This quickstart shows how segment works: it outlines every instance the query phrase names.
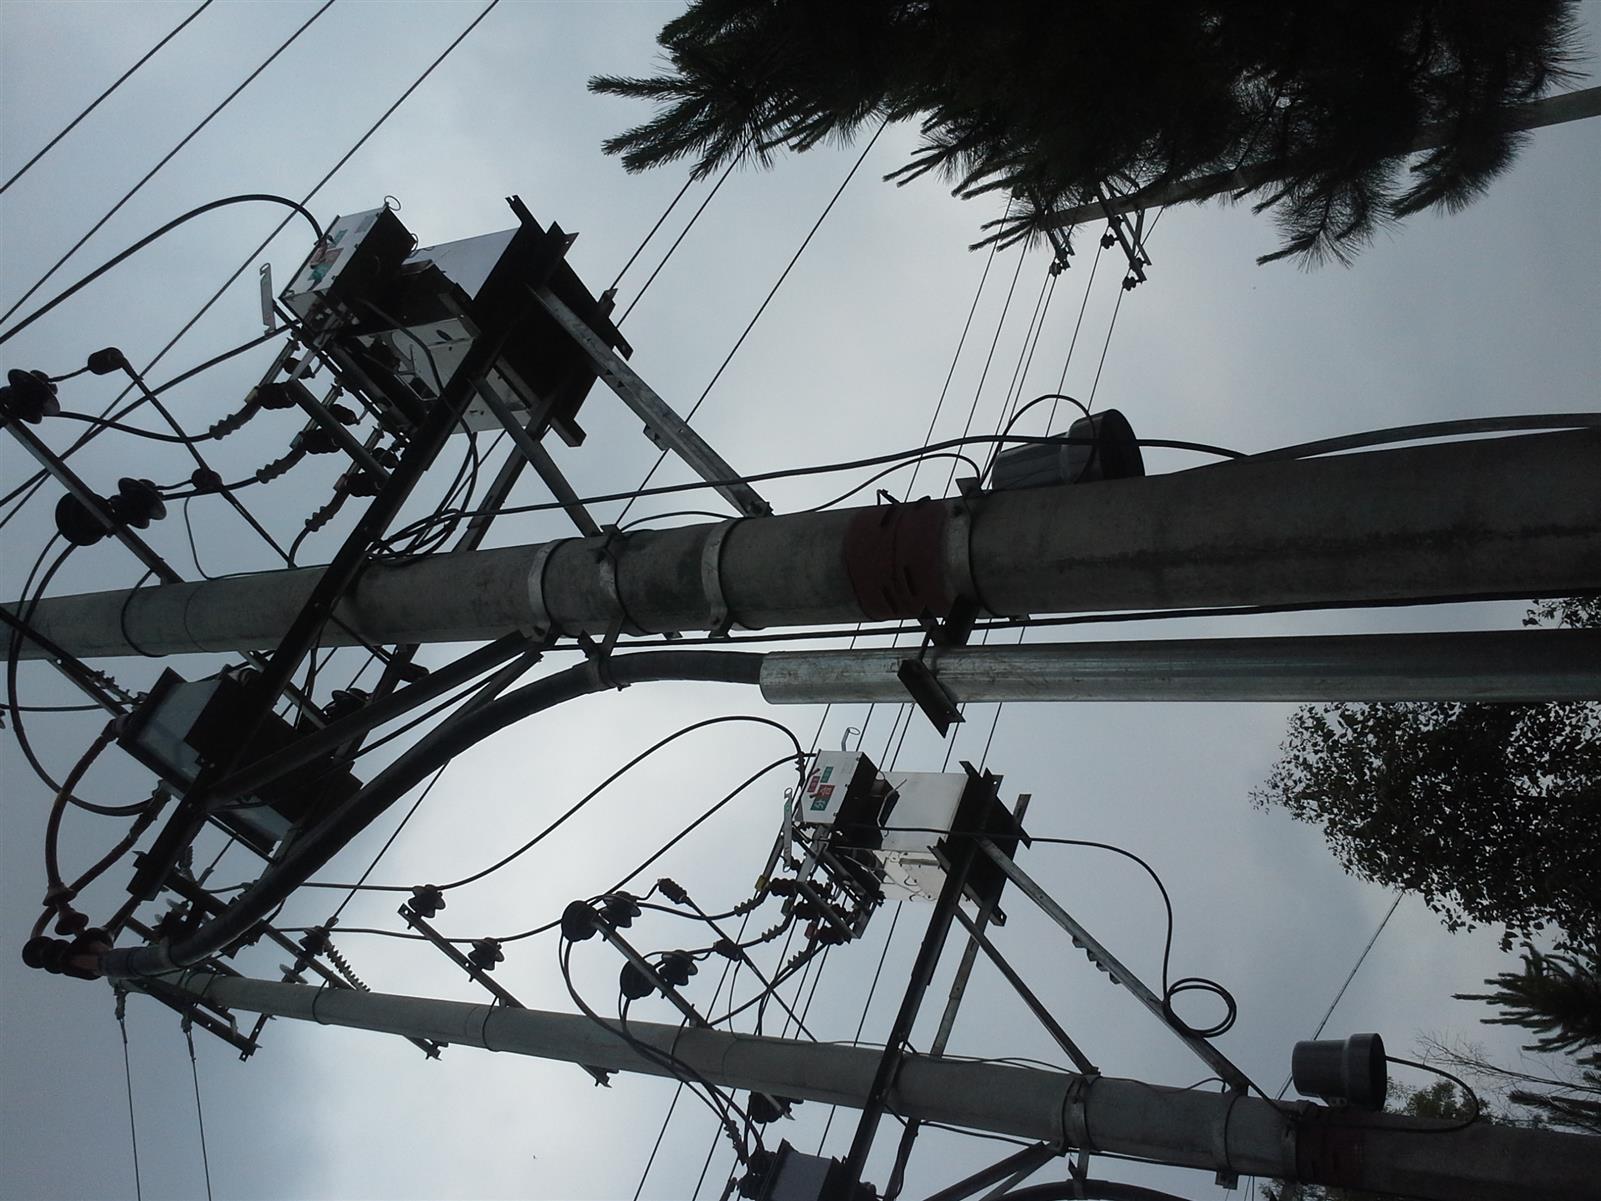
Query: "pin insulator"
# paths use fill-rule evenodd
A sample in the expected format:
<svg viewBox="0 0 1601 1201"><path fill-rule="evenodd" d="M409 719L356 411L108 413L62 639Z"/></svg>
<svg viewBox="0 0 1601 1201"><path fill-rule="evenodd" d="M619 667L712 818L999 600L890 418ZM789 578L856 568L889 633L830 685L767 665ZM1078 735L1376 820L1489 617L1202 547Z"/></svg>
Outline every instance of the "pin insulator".
<svg viewBox="0 0 1601 1201"><path fill-rule="evenodd" d="M431 918L447 905L441 888L431 885L413 887L411 894L410 905L414 912L425 918Z"/></svg>
<svg viewBox="0 0 1601 1201"><path fill-rule="evenodd" d="M57 388L43 372L13 369L7 372L7 385L0 388L0 415L31 424L39 424L44 417L59 414L60 406L56 396Z"/></svg>

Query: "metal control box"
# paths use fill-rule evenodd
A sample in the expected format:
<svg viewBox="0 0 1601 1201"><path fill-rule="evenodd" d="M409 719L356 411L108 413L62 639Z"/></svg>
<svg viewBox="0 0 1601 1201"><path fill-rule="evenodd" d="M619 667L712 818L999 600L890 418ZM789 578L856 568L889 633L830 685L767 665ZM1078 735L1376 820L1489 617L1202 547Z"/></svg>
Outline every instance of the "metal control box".
<svg viewBox="0 0 1601 1201"><path fill-rule="evenodd" d="M816 756L803 793L799 816L800 824L811 826L832 827L844 820L853 819L870 804L869 792L878 776L877 770L867 756L857 752L835 751L819 751Z"/></svg>
<svg viewBox="0 0 1601 1201"><path fill-rule="evenodd" d="M890 772L885 775L893 799L881 816L880 843L876 853L885 873L883 886L886 897L930 901L937 897L945 878L945 870L934 847L951 830L971 779L964 773L924 773Z"/></svg>
<svg viewBox="0 0 1601 1201"><path fill-rule="evenodd" d="M383 425L402 437L419 426L486 329L495 339L494 361L476 379L454 431L498 430L514 424L538 439L549 429L575 447L585 436L575 417L599 375L591 355L535 294L554 299L583 330L578 332L627 358L631 349L612 321L610 296L594 297L564 258L575 238L556 225L541 226L515 197L511 206L522 224L515 228L423 248L390 209L384 208L338 217L281 296L281 302L375 406Z"/></svg>
<svg viewBox="0 0 1601 1201"><path fill-rule="evenodd" d="M961 822L1009 833L1003 825L995 828L993 811L1000 808L993 794L993 783L968 771L949 773L879 771L867 756L858 752L822 751L816 754L795 813L797 824L829 852L824 862L840 865L852 878L860 878L862 867L870 868L880 895L890 899L934 901L946 880L946 866L939 846L953 830L971 834L958 826Z"/></svg>
<svg viewBox="0 0 1601 1201"><path fill-rule="evenodd" d="M169 669L164 672L135 709L120 721L117 744L176 789L187 793L205 767L236 758L244 764L285 748L306 732L272 712L262 720L248 744L239 745L245 686L238 670L226 670L206 679L190 682ZM211 814L218 823L263 855L269 853L297 824L317 816L361 787L344 763L327 752L308 761Z"/></svg>
<svg viewBox="0 0 1601 1201"><path fill-rule="evenodd" d="M302 320L318 327L335 316L360 315L360 302L374 300L384 281L399 269L416 240L388 207L337 217L281 296L283 303Z"/></svg>

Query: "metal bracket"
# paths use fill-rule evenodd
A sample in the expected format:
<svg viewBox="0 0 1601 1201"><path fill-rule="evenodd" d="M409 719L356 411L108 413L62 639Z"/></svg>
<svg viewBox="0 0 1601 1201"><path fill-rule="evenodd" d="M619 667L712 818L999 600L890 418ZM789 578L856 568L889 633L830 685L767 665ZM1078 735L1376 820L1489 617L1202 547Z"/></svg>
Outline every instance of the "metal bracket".
<svg viewBox="0 0 1601 1201"><path fill-rule="evenodd" d="M671 1003L683 1014L688 1024L696 1027L709 1028L709 1024L672 984L663 979L659 973L630 943L605 921L601 920L597 924L598 932Z"/></svg>
<svg viewBox="0 0 1601 1201"><path fill-rule="evenodd" d="M275 333L277 329L274 310L276 297L273 285L270 261L261 265L258 272L261 315L265 333L270 334Z"/></svg>
<svg viewBox="0 0 1601 1201"><path fill-rule="evenodd" d="M917 618L926 632L916 658L904 659L897 668L897 677L920 709L943 738L951 726L965 721L958 699L939 679L926 657L930 647L944 648L966 646L978 613L977 602L964 595L956 598L946 619L938 621L927 608Z"/></svg>
<svg viewBox="0 0 1601 1201"><path fill-rule="evenodd" d="M770 515L771 507L750 485L740 481L739 474L625 362L622 357L546 286L531 287L532 296L588 357L599 378L644 422L654 443L670 447L701 479L709 483L743 515Z"/></svg>
<svg viewBox="0 0 1601 1201"><path fill-rule="evenodd" d="M1145 251L1142 241L1144 221L1144 209L1137 210L1135 222L1131 227L1125 212L1113 210L1112 201L1124 198L1114 191L1109 197L1100 185L1096 185L1096 195L1109 223L1109 231L1102 239L1102 247L1120 243L1130 270L1123 282L1125 292L1146 281L1144 268L1152 263Z"/></svg>
<svg viewBox="0 0 1601 1201"><path fill-rule="evenodd" d="M897 677L906 688L913 701L943 738L953 724L963 723L964 717L954 696L922 659L918 657L902 660L897 669Z"/></svg>

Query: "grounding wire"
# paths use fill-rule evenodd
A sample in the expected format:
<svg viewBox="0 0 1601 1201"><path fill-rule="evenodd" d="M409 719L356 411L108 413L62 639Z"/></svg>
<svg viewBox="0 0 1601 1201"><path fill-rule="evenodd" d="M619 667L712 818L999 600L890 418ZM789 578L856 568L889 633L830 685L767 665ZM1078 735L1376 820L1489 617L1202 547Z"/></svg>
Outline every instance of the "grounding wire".
<svg viewBox="0 0 1601 1201"><path fill-rule="evenodd" d="M1 196L128 79L169 42L210 6L213 0L204 0L201 4L141 57L82 110L63 128L0 186Z"/></svg>
<svg viewBox="0 0 1601 1201"><path fill-rule="evenodd" d="M142 1201L142 1184L139 1160L137 1130L131 1080L131 1067L125 1015L126 991L119 988L116 992L116 1017L120 1029L125 1072L125 1079L135 1184L136 1201Z"/></svg>
<svg viewBox="0 0 1601 1201"><path fill-rule="evenodd" d="M201 1098L195 1049L192 1034L192 1024L186 1015L182 1028L186 1040L190 1062L199 1138L207 1200L212 1200L212 1186L209 1168L209 1160L205 1132L204 1113Z"/></svg>
<svg viewBox="0 0 1601 1201"><path fill-rule="evenodd" d="M334 0L326 1L213 108L102 216L20 297L0 317L0 321L7 320L36 292L96 233L169 162L332 6ZM6 340L19 329L31 322L31 317L0 338L0 343ZM54 307L55 302L51 302L44 311Z"/></svg>

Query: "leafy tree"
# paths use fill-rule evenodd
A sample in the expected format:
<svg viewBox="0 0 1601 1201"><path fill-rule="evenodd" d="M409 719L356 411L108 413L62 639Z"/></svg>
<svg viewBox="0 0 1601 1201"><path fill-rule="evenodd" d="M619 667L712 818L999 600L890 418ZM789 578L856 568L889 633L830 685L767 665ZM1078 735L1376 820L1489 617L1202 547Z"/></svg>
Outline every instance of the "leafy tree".
<svg viewBox="0 0 1601 1201"><path fill-rule="evenodd" d="M1278 163L1275 182L1256 208L1274 210L1286 240L1273 257L1345 258L1385 223L1434 206L1455 210L1475 199L1513 158L1519 137L1507 128L1507 113L1568 75L1575 30L1572 0L1218 0L1202 3L1137 0L1091 6L1034 0L998 5L977 0L697 0L659 33L670 69L650 79L607 75L590 80L593 91L657 102L655 117L604 143L633 172L690 157L701 177L740 156L767 163L778 148L804 151L826 140L845 142L883 121L920 120L924 141L913 159L889 177L902 182L937 171L964 197L1003 190L1014 202L986 240L1005 244L1039 234L1050 211L1097 201L1105 188L1127 191L1205 173ZM1404 174L1401 160L1427 134L1442 139Z"/></svg>
<svg viewBox="0 0 1601 1201"><path fill-rule="evenodd" d="M1279 806L1300 820L1321 824L1330 847L1348 872L1366 879L1419 893L1452 931L1484 923L1504 926L1503 949L1553 925L1575 942L1593 946L1601 936L1601 820L1601 703L1583 702L1536 705L1442 703L1344 704L1302 707L1292 716L1279 763L1252 799L1260 807ZM1601 603L1582 600L1553 602L1532 612L1530 620L1589 626L1601 622Z"/></svg>

